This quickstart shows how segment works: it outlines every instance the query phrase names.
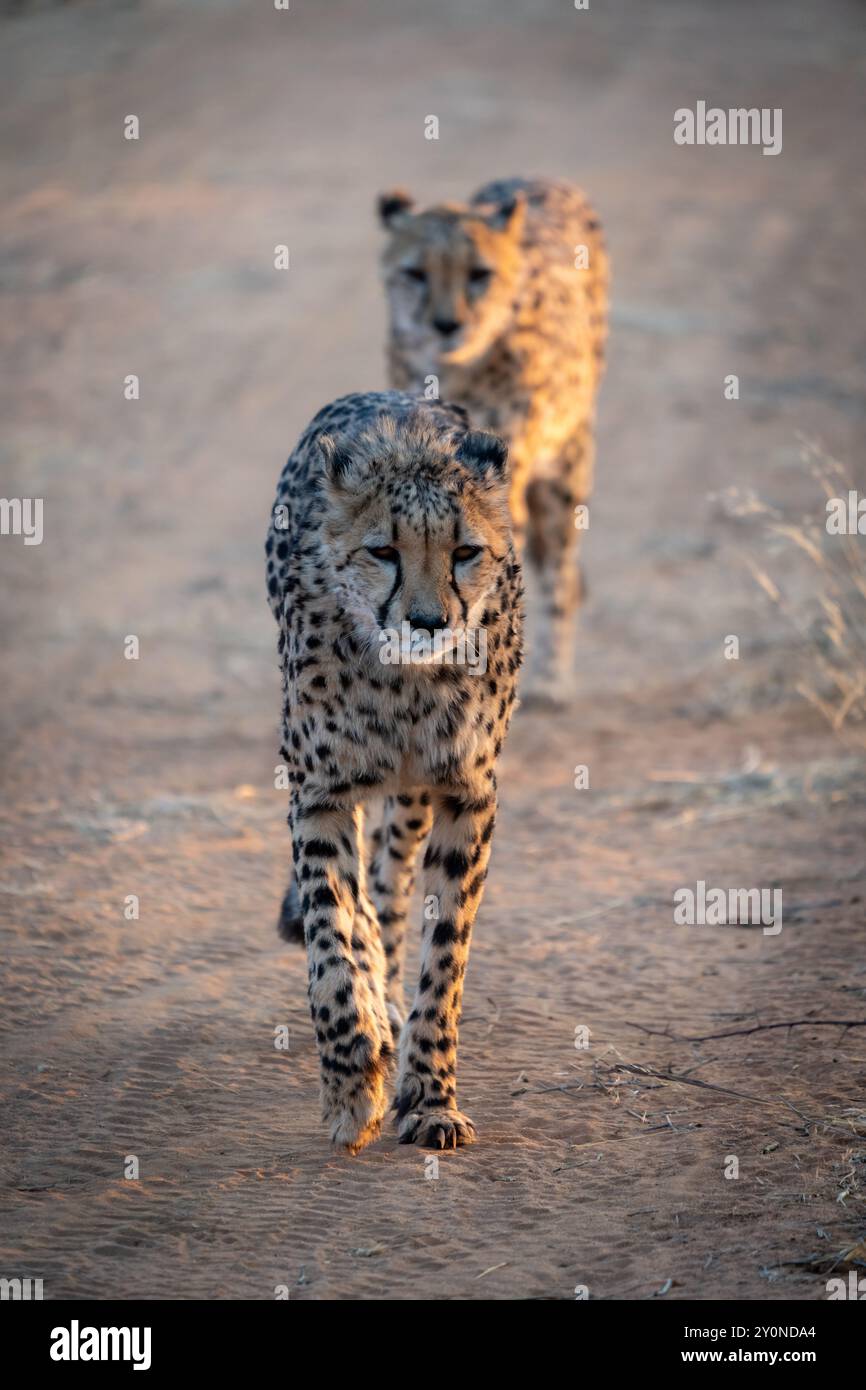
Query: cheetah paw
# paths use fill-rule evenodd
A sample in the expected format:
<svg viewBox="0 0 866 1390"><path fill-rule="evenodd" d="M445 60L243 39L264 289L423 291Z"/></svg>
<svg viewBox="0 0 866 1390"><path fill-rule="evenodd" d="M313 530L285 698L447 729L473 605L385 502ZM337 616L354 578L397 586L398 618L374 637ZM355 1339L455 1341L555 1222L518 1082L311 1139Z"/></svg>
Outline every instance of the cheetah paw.
<svg viewBox="0 0 866 1390"><path fill-rule="evenodd" d="M379 1136L386 1107L384 1088L380 1085L374 1090L361 1096L354 1097L344 1105L333 1106L326 1118L330 1121L330 1136L334 1146L343 1147L351 1155L357 1154Z"/></svg>
<svg viewBox="0 0 866 1390"><path fill-rule="evenodd" d="M344 1148L351 1154L356 1154L378 1137L387 1105L385 1086L390 1062L385 1049L371 1050L365 1039L366 1046L354 1055L362 1060L354 1076L344 1081L336 1081L333 1077L323 1080L322 1105L323 1119L330 1125L330 1136L333 1143Z"/></svg>
<svg viewBox="0 0 866 1390"><path fill-rule="evenodd" d="M473 1143L477 1137L473 1122L459 1111L450 1109L436 1109L428 1112L410 1111L399 1124L398 1135L400 1144L414 1143L422 1147L437 1149L452 1149Z"/></svg>

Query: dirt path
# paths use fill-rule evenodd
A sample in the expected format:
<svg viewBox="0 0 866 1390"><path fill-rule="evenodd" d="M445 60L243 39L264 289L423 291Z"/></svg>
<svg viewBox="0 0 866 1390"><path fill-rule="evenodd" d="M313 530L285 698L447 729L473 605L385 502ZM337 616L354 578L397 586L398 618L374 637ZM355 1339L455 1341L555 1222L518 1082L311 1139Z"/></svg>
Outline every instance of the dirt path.
<svg viewBox="0 0 866 1390"><path fill-rule="evenodd" d="M700 1036L785 1019L866 1019L863 743L838 741L795 694L802 657L759 594L707 493L750 484L788 508L816 504L798 465L800 431L862 471L864 357L861 142L864 48L856 4L795 5L568 6L465 4L294 4L287 15L257 4L144 4L128 9L92 3L5 22L1 81L6 200L0 255L4 491L46 499L43 545L4 536L3 889L4 942L2 1274L44 1277L46 1297L272 1298L279 1284L294 1298L572 1298L578 1284L598 1298L824 1298L828 1265L863 1234L865 1032L812 1025L689 1044L644 1031ZM614 326L586 563L591 586L572 710L555 719L519 714L503 763L501 824L467 980L460 1091L482 1141L425 1172L425 1156L386 1137L354 1161L329 1153L320 1130L302 958L279 945L272 927L288 856L282 794L273 791L278 693L274 632L263 594L261 547L275 478L300 427L327 398L383 383L374 193L401 182L426 197L470 190L488 176L528 170L584 182L608 223L615 278ZM784 153L674 146L673 110L698 100L784 108ZM783 889L784 930L674 925L673 892L696 883ZM291 271L272 269L275 244L290 245ZM723 400L726 374L740 375L741 400ZM140 141L122 139L126 114L140 116ZM723 659L725 635L740 636L740 661ZM440 116L439 142L422 138L427 113ZM139 375L141 400L124 401L123 379ZM140 660L123 659L126 635L139 637ZM140 1180L124 1179L125 1156L138 1157ZM273 1047L279 1025L289 1027L289 1053ZM574 789L575 766L589 768L589 789Z"/></svg>

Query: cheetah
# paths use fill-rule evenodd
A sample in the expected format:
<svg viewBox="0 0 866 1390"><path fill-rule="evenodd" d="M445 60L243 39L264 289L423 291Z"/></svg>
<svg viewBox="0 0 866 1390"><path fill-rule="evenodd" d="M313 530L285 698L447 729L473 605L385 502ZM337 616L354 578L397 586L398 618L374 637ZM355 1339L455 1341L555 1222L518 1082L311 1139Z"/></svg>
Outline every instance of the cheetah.
<svg viewBox="0 0 866 1390"><path fill-rule="evenodd" d="M389 234L381 260L390 320L388 363L390 384L395 388L441 395L466 407L475 426L500 433L508 442L511 465L511 510L517 553L525 555L537 594L539 616L530 633L528 681L522 699L557 705L567 701L574 658L575 619L583 588L577 556L580 534L593 479L595 398L603 369L607 311L608 263L599 220L578 189L559 181L510 179L487 183L467 204L445 203L417 212L409 195L399 189L379 197L379 214Z"/></svg>
<svg viewBox="0 0 866 1390"><path fill-rule="evenodd" d="M307 951L309 1000L319 1053L323 1115L334 1143L355 1154L379 1134L386 1107L386 1082L399 1035L395 1105L399 1142L446 1149L473 1142L476 1130L455 1100L458 1025L472 925L482 896L496 815L496 763L511 717L522 654L522 575L511 537L506 444L489 433L471 430L463 410L390 391L346 396L322 409L303 433L281 476L266 544L268 600L278 624L283 686L282 750L288 774L294 876L283 905L283 935L301 926ZM421 964L411 1010L403 1023L403 949L416 860L426 838ZM384 797L384 815L368 867L363 834L365 808ZM457 661L459 633L483 634L484 660Z"/></svg>

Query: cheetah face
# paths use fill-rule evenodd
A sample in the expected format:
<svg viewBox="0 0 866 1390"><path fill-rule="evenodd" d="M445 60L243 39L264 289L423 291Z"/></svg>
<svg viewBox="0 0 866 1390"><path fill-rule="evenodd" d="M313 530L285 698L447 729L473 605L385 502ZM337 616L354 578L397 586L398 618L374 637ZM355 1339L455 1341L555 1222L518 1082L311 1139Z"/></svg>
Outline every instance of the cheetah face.
<svg viewBox="0 0 866 1390"><path fill-rule="evenodd" d="M396 192L380 197L380 215L390 234L383 258L383 271L390 312L392 339L418 375L434 374L442 367L466 365L480 359L511 326L521 270L521 241L525 218L525 200L521 194L505 208L448 204L415 214L409 196Z"/></svg>
<svg viewBox="0 0 866 1390"><path fill-rule="evenodd" d="M368 435L345 442L328 438L322 439L325 511L321 537L333 591L349 617L355 638L366 652L380 660L384 641L426 634L420 644L427 654L420 664L440 661L459 646L463 634L476 632L511 551L505 444L495 436L474 432L452 443L417 417L398 423L386 416Z"/></svg>

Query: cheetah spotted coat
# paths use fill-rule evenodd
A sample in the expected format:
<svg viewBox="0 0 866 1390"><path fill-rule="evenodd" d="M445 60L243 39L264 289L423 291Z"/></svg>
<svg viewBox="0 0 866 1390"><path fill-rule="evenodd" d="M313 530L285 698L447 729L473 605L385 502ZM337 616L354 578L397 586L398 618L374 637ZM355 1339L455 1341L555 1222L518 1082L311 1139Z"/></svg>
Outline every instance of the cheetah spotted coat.
<svg viewBox="0 0 866 1390"><path fill-rule="evenodd" d="M434 381L442 398L463 404L475 426L497 432L508 441L511 464L511 507L518 554L525 554L538 597L539 625L530 632L529 666L523 699L558 704L569 698L574 661L575 620L582 593L578 551L582 526L577 524L575 508L587 504L593 481L595 399L603 370L607 320L608 262L599 220L580 190L562 181L514 178L487 183L467 204L447 204L413 215L411 199L400 192L380 199L380 211L393 237L383 263L393 311L387 361L392 386L420 391ZM427 349L419 345L418 324L465 320L482 328L485 314L496 317L498 331L479 357L450 353L431 327ZM454 269L458 244L480 232L486 263L503 262L487 289L476 295ZM416 277L426 263L431 268L420 288L400 279L401 272ZM414 292L415 322L404 304ZM488 229L502 227L497 240Z"/></svg>
<svg viewBox="0 0 866 1390"><path fill-rule="evenodd" d="M283 909L283 927L301 926L308 956L310 1006L320 1057L323 1112L333 1140L354 1153L377 1136L383 1118L393 1033L402 1013L402 952L416 859L424 839L424 915L419 978L399 1042L395 1107L400 1141L447 1148L474 1139L474 1125L456 1106L456 1066L459 1016L472 926L482 895L496 816L495 765L511 716L522 649L522 583L507 523L507 479L487 436L471 433L463 411L394 391L346 396L321 410L302 435L280 478L266 546L269 602L278 624L283 686L282 755L288 770L294 876ZM486 507L499 489L505 523L490 550L490 580L481 617L487 640L487 670L483 676L456 665L384 665L358 625L349 577L353 558L341 551L333 488L346 485L358 458L363 464L362 485L387 501L395 537L429 537L440 527L456 534L468 506ZM365 862L363 810L372 798L384 798L384 818L374 838L372 864Z"/></svg>

